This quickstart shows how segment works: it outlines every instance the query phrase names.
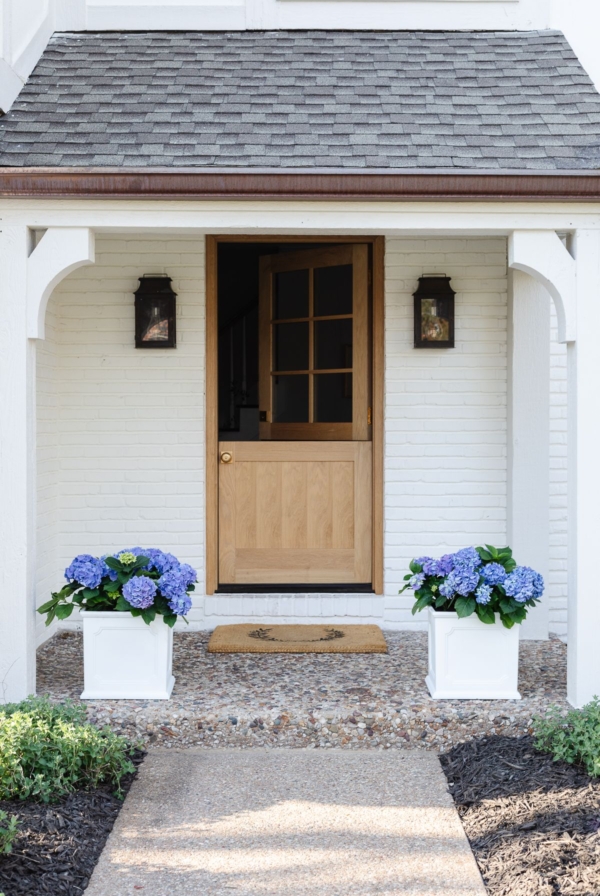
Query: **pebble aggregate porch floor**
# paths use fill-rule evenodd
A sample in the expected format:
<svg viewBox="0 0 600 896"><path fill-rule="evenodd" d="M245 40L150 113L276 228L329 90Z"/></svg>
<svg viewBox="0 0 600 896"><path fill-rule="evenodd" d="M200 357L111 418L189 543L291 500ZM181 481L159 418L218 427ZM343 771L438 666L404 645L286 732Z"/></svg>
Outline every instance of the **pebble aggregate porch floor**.
<svg viewBox="0 0 600 896"><path fill-rule="evenodd" d="M348 749L417 747L439 750L482 734L520 735L528 731L532 717L553 702L566 707L566 646L557 638L544 642L522 642L520 649L520 701L432 701L424 683L427 667L427 637L424 633L386 632L389 655L222 655L206 653L209 632L174 634L174 672L176 679L171 701L88 701L89 720L109 725L123 734L167 747L195 745L244 748L259 745L294 747L340 747ZM61 631L38 649L38 692L54 699L78 698L83 688L82 635Z"/></svg>

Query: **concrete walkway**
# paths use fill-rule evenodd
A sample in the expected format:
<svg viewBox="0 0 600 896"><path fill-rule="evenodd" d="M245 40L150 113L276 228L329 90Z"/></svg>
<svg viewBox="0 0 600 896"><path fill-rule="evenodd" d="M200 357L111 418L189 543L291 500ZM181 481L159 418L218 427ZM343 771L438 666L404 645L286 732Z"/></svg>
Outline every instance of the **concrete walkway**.
<svg viewBox="0 0 600 896"><path fill-rule="evenodd" d="M245 751L195 748L181 751L157 749L150 752L132 788L86 892L86 896L294 896L362 896L369 894L428 896L486 896L484 888L436 756L423 751L364 751L257 749Z"/></svg>

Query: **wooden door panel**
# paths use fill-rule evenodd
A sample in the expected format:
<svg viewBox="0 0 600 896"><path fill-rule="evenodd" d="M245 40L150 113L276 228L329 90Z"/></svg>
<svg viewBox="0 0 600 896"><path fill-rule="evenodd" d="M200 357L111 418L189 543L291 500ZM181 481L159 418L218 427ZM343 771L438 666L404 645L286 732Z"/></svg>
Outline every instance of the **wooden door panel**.
<svg viewBox="0 0 600 896"><path fill-rule="evenodd" d="M370 442L229 442L220 444L220 450L232 453L233 462L219 465L219 508L220 584L284 584L369 583L371 579L371 557L372 451Z"/></svg>

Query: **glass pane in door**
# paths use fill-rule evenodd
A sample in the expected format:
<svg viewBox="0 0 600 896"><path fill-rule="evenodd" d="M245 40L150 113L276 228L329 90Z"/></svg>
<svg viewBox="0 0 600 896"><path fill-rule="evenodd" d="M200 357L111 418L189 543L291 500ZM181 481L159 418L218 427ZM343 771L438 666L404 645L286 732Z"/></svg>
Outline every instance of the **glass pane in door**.
<svg viewBox="0 0 600 896"><path fill-rule="evenodd" d="M314 369L321 369L352 368L352 347L353 327L351 318L344 319L315 321L314 326L315 354Z"/></svg>
<svg viewBox="0 0 600 896"><path fill-rule="evenodd" d="M325 423L352 422L352 373L336 373L334 374L315 374L314 379L314 400L315 422Z"/></svg>
<svg viewBox="0 0 600 896"><path fill-rule="evenodd" d="M309 322L295 322L293 323L282 323L273 325L273 371L309 370Z"/></svg>
<svg viewBox="0 0 600 896"><path fill-rule="evenodd" d="M274 281L274 300L273 315L274 319L284 319L308 317L309 309L309 270L299 270L297 271L286 271L275 274Z"/></svg>
<svg viewBox="0 0 600 896"><path fill-rule="evenodd" d="M299 375L293 375L273 376L273 423L304 423L309 421L309 378L307 374Z"/></svg>
<svg viewBox="0 0 600 896"><path fill-rule="evenodd" d="M353 269L351 264L319 268L314 269L314 316L325 316L347 314L352 314L353 308L352 296L353 292Z"/></svg>

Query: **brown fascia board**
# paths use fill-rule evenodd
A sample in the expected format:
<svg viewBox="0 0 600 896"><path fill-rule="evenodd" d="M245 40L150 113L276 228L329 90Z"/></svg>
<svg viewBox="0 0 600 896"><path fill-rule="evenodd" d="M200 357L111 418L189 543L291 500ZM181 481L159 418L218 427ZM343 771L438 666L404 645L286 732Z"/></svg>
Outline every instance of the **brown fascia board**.
<svg viewBox="0 0 600 896"><path fill-rule="evenodd" d="M336 200L455 201L600 202L600 171L523 172L493 171L420 170L415 171L310 169L190 169L24 168L0 167L0 196L6 198L128 198L165 199Z"/></svg>

